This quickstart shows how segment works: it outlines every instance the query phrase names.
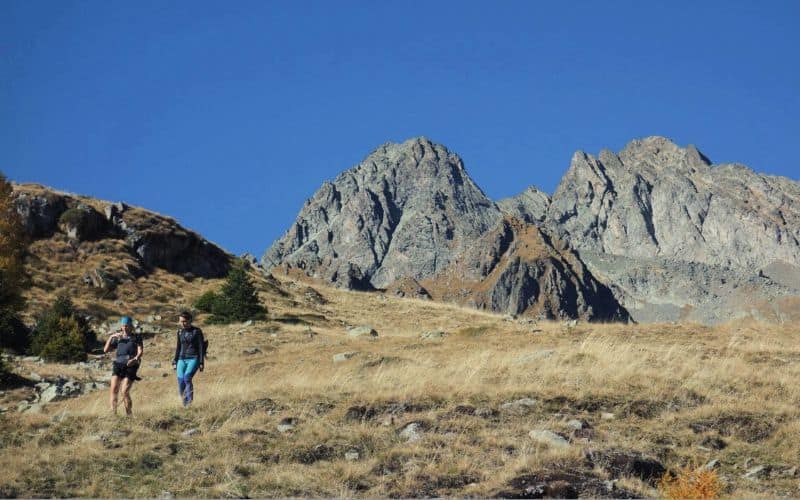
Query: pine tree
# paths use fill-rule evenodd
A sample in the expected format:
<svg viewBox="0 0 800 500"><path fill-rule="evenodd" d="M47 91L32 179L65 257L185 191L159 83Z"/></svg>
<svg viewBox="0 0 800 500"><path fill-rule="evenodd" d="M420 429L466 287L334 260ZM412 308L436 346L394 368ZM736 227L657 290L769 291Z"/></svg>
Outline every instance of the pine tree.
<svg viewBox="0 0 800 500"><path fill-rule="evenodd" d="M213 313L207 322L212 323L228 323L259 319L263 319L266 315L266 308L260 303L256 288L247 273L247 265L245 261L239 259L231 269L219 293L208 292L202 296L196 305L201 310Z"/></svg>

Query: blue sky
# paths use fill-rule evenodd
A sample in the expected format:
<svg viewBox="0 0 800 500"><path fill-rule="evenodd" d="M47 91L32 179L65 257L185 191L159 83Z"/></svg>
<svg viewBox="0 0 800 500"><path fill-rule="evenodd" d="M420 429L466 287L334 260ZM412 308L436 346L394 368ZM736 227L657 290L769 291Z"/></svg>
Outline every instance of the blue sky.
<svg viewBox="0 0 800 500"><path fill-rule="evenodd" d="M557 2L533 1L237 1L233 2L6 0L0 2L0 170L16 182L35 182L112 201L120 200L168 215L236 254L248 251L258 256L291 225L302 204L325 181L356 164L381 143L423 135L461 155L472 177L493 200L516 194L531 184L552 193L575 151L619 150L632 139L663 134L681 145L696 144L714 163L741 162L760 172L800 179L795 145L800 133L799 1L682 1L658 2L625 1Z"/></svg>

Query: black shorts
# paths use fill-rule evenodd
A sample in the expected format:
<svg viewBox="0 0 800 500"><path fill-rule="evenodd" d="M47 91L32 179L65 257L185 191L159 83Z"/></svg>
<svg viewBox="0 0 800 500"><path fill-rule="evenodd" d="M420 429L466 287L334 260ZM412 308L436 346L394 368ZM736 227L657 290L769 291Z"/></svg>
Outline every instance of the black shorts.
<svg viewBox="0 0 800 500"><path fill-rule="evenodd" d="M127 366L125 363L121 363L113 362L112 369L112 375L121 378L128 378L132 382L138 380L142 380L137 376L137 372L139 367L139 362L131 366Z"/></svg>

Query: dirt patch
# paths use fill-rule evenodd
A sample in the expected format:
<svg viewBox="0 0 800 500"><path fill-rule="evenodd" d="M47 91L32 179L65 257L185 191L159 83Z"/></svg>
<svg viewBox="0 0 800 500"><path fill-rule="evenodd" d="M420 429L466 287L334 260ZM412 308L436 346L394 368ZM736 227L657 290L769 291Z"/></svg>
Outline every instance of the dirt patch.
<svg viewBox="0 0 800 500"><path fill-rule="evenodd" d="M343 419L349 422L358 421L367 421L372 420L381 415L388 415L397 416L406 413L415 413L429 410L437 407L438 403L431 401L417 401L413 402L409 401L400 402L392 401L369 406L359 405L349 407Z"/></svg>
<svg viewBox="0 0 800 500"><path fill-rule="evenodd" d="M665 474L666 468L658 461L652 458L645 457L641 453L633 451L613 450L607 450L605 451L589 452L586 456L588 464L593 467L600 467L609 473L613 478L634 477L638 478L653 485Z"/></svg>
<svg viewBox="0 0 800 500"><path fill-rule="evenodd" d="M259 399L239 404L233 408L230 413L230 418L244 418L259 413L273 414L281 409L279 405L276 402L269 398L261 398Z"/></svg>
<svg viewBox="0 0 800 500"><path fill-rule="evenodd" d="M641 496L636 493L619 487L612 481L608 481L596 476L587 470L574 469L565 471L543 471L519 476L509 481L508 487L496 493L494 498L574 498L583 497L606 498L637 498Z"/></svg>
<svg viewBox="0 0 800 500"><path fill-rule="evenodd" d="M158 431L169 430L179 426L185 426L190 423L188 419L179 415L169 415L162 417L156 417L148 419L144 422L145 426L151 430Z"/></svg>
<svg viewBox="0 0 800 500"><path fill-rule="evenodd" d="M715 418L703 419L692 422L688 426L696 433L702 433L712 431L718 432L721 436L728 437L734 437L748 443L753 443L765 440L771 436L774 432L776 427L776 423L769 420L769 417L763 415L749 414L726 414Z"/></svg>
<svg viewBox="0 0 800 500"><path fill-rule="evenodd" d="M309 465L322 460L329 460L334 456L336 452L335 448L326 444L318 444L311 447L305 447L293 450L291 456L291 460L305 465Z"/></svg>
<svg viewBox="0 0 800 500"><path fill-rule="evenodd" d="M611 411L625 417L634 417L648 419L655 418L665 411L677 411L684 408L693 408L706 402L705 396L690 392L684 396L667 400L649 400L645 399L627 400L615 397L590 395L579 399L563 396L559 396L543 399L542 404L548 411L573 412L584 412L593 413L601 411Z"/></svg>

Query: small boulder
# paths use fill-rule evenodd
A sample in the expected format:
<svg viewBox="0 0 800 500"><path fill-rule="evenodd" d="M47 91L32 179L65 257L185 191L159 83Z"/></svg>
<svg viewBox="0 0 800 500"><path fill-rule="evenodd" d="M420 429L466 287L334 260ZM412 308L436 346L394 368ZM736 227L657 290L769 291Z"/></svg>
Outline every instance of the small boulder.
<svg viewBox="0 0 800 500"><path fill-rule="evenodd" d="M348 336L353 337L378 337L378 332L370 326L360 326L352 328L347 331Z"/></svg>
<svg viewBox="0 0 800 500"><path fill-rule="evenodd" d="M566 424L567 427L573 430L581 430L589 427L588 423L585 422L577 419L570 419Z"/></svg>
<svg viewBox="0 0 800 500"><path fill-rule="evenodd" d="M557 351L550 349L545 350L541 350L521 355L517 360L517 364L527 364L537 362L548 358L554 355Z"/></svg>
<svg viewBox="0 0 800 500"><path fill-rule="evenodd" d="M404 441L409 442L415 442L421 440L423 437L426 426L422 422L418 422L414 421L416 422L411 422L403 426L400 430L398 434Z"/></svg>
<svg viewBox="0 0 800 500"><path fill-rule="evenodd" d="M766 477L769 473L769 468L763 465L759 465L748 469L742 477L746 479L754 481Z"/></svg>
<svg viewBox="0 0 800 500"><path fill-rule="evenodd" d="M537 400L530 398L522 398L517 400L505 403L500 406L500 411L504 413L515 415L523 415L531 412L538 404Z"/></svg>
<svg viewBox="0 0 800 500"><path fill-rule="evenodd" d="M340 353L333 355L333 362L336 363L340 363L348 360L359 354L358 352L354 351L349 351L351 352L346 352Z"/></svg>
<svg viewBox="0 0 800 500"><path fill-rule="evenodd" d="M547 430L531 430L528 435L536 442L555 448L568 448L570 445L566 438L554 432Z"/></svg>
<svg viewBox="0 0 800 500"><path fill-rule="evenodd" d="M298 423L298 419L293 417L288 417L281 420L277 426L277 430L282 433L288 432L294 429Z"/></svg>

